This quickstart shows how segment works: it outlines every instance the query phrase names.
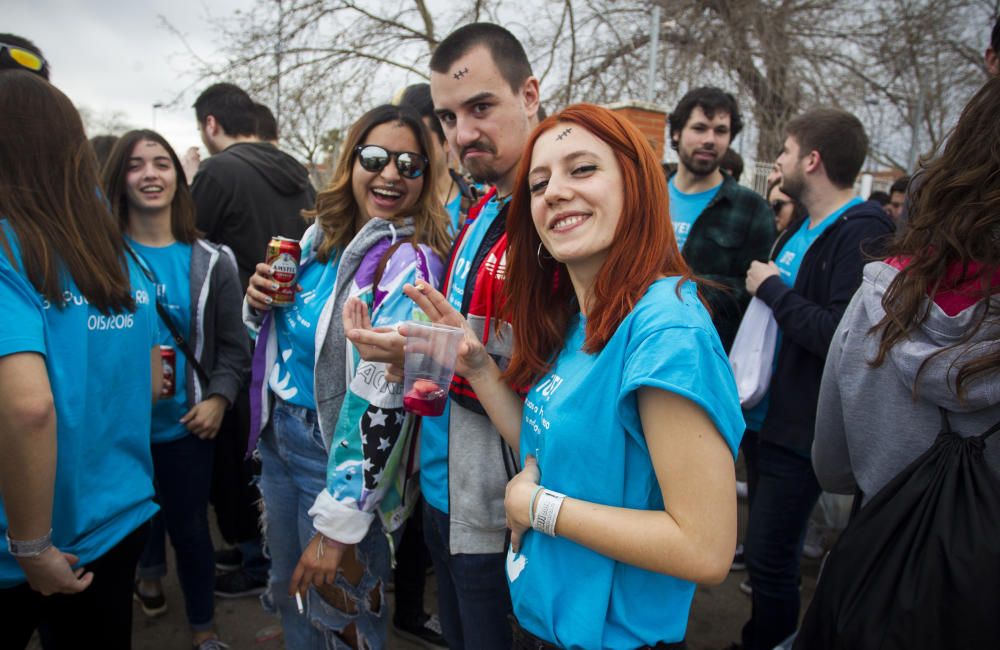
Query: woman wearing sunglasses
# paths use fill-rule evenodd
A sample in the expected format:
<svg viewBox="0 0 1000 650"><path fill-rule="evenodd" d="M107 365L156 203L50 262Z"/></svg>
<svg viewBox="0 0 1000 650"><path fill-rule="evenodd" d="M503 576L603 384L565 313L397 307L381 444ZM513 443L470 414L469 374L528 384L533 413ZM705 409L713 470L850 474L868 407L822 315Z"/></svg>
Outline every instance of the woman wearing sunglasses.
<svg viewBox="0 0 1000 650"><path fill-rule="evenodd" d="M0 332L0 537L0 603L3 648L25 648L37 626L45 648L131 648L133 572L146 535L146 522L155 512L149 439L151 403L161 389L157 317L152 301L154 289L126 253L125 243L100 193L97 166L79 116L69 99L45 80L24 70L0 73L0 222L0 299L4 312Z"/></svg>
<svg viewBox="0 0 1000 650"><path fill-rule="evenodd" d="M727 574L736 542L735 453L743 429L735 383L726 355L666 220L667 192L658 160L640 132L620 116L597 106L578 104L542 121L529 139L515 185L507 228L510 243L504 306L516 341L510 366L501 372L477 337L441 294L424 284L406 290L432 320L467 328L457 372L468 379L504 439L519 452L524 468L507 485L505 508L512 534L507 570L516 622L514 648L600 648L621 649L682 647L696 582L719 583ZM528 387L524 402L510 386Z"/></svg>
<svg viewBox="0 0 1000 650"><path fill-rule="evenodd" d="M361 361L345 337L342 316L346 304L374 327L391 326L412 317L415 306L402 292L404 282L439 284L448 247L447 218L438 199L427 131L411 109L386 105L370 110L351 127L331 183L317 198L314 223L303 236L294 305L272 306L273 279L269 265L259 264L247 290L244 319L257 336L252 385L252 436L259 432L266 541L273 561L265 603L280 614L288 649L384 647L387 633L383 594L391 563L390 535L402 525L415 498L416 482L406 480L413 471L414 419L403 413L401 391L385 382L383 364Z"/></svg>
<svg viewBox="0 0 1000 650"><path fill-rule="evenodd" d="M153 409L152 448L157 497L162 512L153 520L147 545L140 559L135 593L147 616L157 616L166 609L161 580L166 573L165 530L174 548L193 646L201 650L221 649L214 627L214 559L207 514L216 436L225 410L234 402L249 366L250 352L241 318L240 287L235 258L230 250L200 239L195 227L195 207L176 153L163 137L154 131L136 130L121 136L112 150L104 170L104 188L121 230L155 277L161 322L161 344L175 348L170 377L164 377L168 389ZM176 344L171 327L183 337L187 347ZM197 354L193 362L187 354Z"/></svg>

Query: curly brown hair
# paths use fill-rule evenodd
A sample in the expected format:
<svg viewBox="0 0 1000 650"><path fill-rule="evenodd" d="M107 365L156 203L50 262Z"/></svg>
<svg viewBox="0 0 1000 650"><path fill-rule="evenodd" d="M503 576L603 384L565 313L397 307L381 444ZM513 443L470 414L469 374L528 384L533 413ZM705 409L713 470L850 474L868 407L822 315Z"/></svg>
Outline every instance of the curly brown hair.
<svg viewBox="0 0 1000 650"><path fill-rule="evenodd" d="M891 348L908 337L929 317L925 299L951 287L943 285L949 268L957 262L963 270L953 286L979 280L980 297L985 307L976 323L962 339L937 354L965 345L985 323L1000 323L1000 306L990 298L1000 291L991 281L1000 267L1000 118L1000 78L993 78L969 101L939 156L922 158L920 176L914 179L907 227L890 251L891 255L907 258L908 263L891 282L882 300L885 315L869 332L881 336L878 352L871 365L877 367L883 364ZM962 356L956 382L959 399L964 396L964 387L969 381L997 372L1000 367L1000 350L975 357Z"/></svg>

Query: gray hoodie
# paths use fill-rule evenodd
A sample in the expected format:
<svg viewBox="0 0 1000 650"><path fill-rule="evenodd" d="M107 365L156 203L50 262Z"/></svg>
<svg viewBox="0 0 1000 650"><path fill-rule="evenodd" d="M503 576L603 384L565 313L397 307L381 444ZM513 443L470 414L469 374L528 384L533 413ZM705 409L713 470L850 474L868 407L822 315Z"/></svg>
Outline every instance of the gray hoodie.
<svg viewBox="0 0 1000 650"><path fill-rule="evenodd" d="M812 458L817 477L825 491L848 494L861 490L866 502L933 443L940 429L939 406L947 410L952 427L963 436L978 435L1000 420L1000 372L966 383L966 398L960 401L955 390L956 364L964 354L975 358L1000 348L1000 322L987 320L967 343L934 357L934 353L959 341L979 319L986 306L982 301L952 317L928 299L929 317L910 338L892 347L883 366L873 369L867 361L876 357L878 338L867 333L885 315L880 301L898 271L882 261L866 265L863 282L838 326L827 358L820 393ZM995 436L987 441L985 456L990 467L1000 477L1000 439ZM1000 296L994 296L991 302L994 315L1000 310Z"/></svg>

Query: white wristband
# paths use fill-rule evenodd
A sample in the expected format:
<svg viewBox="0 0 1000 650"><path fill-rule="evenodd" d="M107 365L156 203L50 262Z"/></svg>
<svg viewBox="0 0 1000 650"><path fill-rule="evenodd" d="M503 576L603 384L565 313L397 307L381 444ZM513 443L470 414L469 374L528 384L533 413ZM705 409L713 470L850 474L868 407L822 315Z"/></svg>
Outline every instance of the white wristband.
<svg viewBox="0 0 1000 650"><path fill-rule="evenodd" d="M11 539L8 532L6 538L10 554L15 557L31 558L40 556L52 546L51 535L52 529L42 537L36 539L20 541Z"/></svg>
<svg viewBox="0 0 1000 650"><path fill-rule="evenodd" d="M547 489L543 489L539 497L534 518L532 522L532 528L551 537L556 537L556 523L565 495Z"/></svg>

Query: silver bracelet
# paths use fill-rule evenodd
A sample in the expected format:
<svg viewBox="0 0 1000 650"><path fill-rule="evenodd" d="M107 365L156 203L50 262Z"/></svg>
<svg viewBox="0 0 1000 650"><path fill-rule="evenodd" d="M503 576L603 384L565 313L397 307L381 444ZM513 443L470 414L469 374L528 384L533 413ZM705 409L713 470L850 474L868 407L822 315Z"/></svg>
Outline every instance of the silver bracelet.
<svg viewBox="0 0 1000 650"><path fill-rule="evenodd" d="M22 541L18 540L14 540L9 536L9 532L5 533L8 549L11 555L15 557L30 558L38 557L46 551L52 546L52 538L51 540L52 528L43 536L35 539Z"/></svg>
<svg viewBox="0 0 1000 650"><path fill-rule="evenodd" d="M543 489L539 498L532 524L532 528L551 537L556 537L555 529L557 520L565 495L548 489Z"/></svg>

